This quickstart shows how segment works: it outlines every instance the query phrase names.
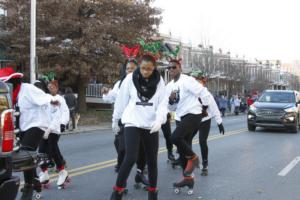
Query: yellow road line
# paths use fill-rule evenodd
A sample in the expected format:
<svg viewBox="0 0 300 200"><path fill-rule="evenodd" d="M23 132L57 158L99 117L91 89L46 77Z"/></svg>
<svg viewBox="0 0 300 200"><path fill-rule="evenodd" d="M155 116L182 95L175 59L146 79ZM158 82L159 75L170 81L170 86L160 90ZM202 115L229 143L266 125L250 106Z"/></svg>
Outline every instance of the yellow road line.
<svg viewBox="0 0 300 200"><path fill-rule="evenodd" d="M116 165L117 161L117 159L113 159L111 160L105 161L88 165L81 167L68 170L70 177L77 176L91 172L99 170L110 167ZM243 132L247 131L247 129L238 129L240 130L236 130L228 132L227 131L225 135L215 135L209 136L208 141L216 140L234 135L239 134ZM57 180L58 174L54 174L50 175L50 182L52 182ZM167 151L166 147L161 147L158 152L159 154L163 153ZM194 139L196 140L193 140L193 144L197 144L199 143L198 139ZM25 183L23 182L20 184L22 185Z"/></svg>

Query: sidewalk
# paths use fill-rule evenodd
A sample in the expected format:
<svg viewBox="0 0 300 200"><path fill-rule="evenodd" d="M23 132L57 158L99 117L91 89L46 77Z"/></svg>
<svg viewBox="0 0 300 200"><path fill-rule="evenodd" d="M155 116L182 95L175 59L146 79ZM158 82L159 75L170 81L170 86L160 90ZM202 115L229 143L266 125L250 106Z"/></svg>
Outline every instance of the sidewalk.
<svg viewBox="0 0 300 200"><path fill-rule="evenodd" d="M76 127L78 128L72 131L68 130L67 130L63 133L62 134L62 135L75 134L89 132L93 131L110 130L111 128L111 123L109 122L104 122L97 125L83 125ZM226 113L226 119L227 117L238 116L244 115L247 113L241 113L238 115L233 114L229 113Z"/></svg>
<svg viewBox="0 0 300 200"><path fill-rule="evenodd" d="M82 125L77 127L76 129L71 131L72 130L67 130L63 133L61 134L64 135L80 133L95 131L100 130L107 130L111 129L111 123L107 122L103 122L105 123L101 123L98 125Z"/></svg>

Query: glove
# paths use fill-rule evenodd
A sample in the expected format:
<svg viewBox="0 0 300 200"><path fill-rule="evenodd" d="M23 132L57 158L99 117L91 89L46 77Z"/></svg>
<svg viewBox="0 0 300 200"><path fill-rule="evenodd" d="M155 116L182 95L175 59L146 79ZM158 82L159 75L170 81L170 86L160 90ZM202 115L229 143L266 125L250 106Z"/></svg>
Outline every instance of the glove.
<svg viewBox="0 0 300 200"><path fill-rule="evenodd" d="M202 106L202 114L201 114L203 118L208 116L207 110L208 106Z"/></svg>
<svg viewBox="0 0 300 200"><path fill-rule="evenodd" d="M153 133L158 132L161 128L161 123L156 121L152 124L150 132L150 134Z"/></svg>
<svg viewBox="0 0 300 200"><path fill-rule="evenodd" d="M119 128L118 121L120 120L113 120L112 123L112 129L115 134L117 134L120 130L120 126Z"/></svg>
<svg viewBox="0 0 300 200"><path fill-rule="evenodd" d="M48 129L44 132L43 139L47 140L49 136L50 132L50 129Z"/></svg>
<svg viewBox="0 0 300 200"><path fill-rule="evenodd" d="M65 131L66 127L66 125L62 124L61 123L60 128L61 133Z"/></svg>
<svg viewBox="0 0 300 200"><path fill-rule="evenodd" d="M223 134L223 136L225 132L223 124L221 123L222 124L218 124L218 126L220 134Z"/></svg>

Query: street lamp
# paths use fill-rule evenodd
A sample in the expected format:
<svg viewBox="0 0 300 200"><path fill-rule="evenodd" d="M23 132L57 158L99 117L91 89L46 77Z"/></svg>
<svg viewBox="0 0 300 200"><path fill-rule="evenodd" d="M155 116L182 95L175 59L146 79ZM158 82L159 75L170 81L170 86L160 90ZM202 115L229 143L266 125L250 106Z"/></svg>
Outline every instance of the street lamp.
<svg viewBox="0 0 300 200"><path fill-rule="evenodd" d="M31 16L30 39L30 82L33 83L36 79L35 69L36 65L36 0L31 0Z"/></svg>

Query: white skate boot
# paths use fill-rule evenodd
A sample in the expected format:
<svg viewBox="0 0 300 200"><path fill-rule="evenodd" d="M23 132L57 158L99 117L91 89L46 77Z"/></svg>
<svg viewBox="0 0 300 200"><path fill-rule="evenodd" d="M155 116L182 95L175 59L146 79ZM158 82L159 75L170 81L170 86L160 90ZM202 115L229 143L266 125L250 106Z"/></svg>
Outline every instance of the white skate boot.
<svg viewBox="0 0 300 200"><path fill-rule="evenodd" d="M43 187L47 189L49 188L50 184L49 179L50 181L50 178L47 170L43 172L40 172L39 176L39 180Z"/></svg>
<svg viewBox="0 0 300 200"><path fill-rule="evenodd" d="M70 178L68 176L68 172L64 169L60 171L59 174L57 183L58 189L64 189L66 185L66 181L67 183L70 182Z"/></svg>

